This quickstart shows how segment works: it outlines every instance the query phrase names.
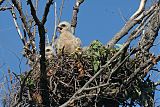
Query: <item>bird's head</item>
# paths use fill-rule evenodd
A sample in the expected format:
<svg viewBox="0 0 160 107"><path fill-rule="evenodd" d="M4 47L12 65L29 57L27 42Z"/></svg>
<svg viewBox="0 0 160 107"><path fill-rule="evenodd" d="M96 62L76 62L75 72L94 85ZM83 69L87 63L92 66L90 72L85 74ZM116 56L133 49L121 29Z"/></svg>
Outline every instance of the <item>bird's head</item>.
<svg viewBox="0 0 160 107"><path fill-rule="evenodd" d="M47 59L50 59L54 54L54 50L52 46L49 45L45 47L45 54Z"/></svg>
<svg viewBox="0 0 160 107"><path fill-rule="evenodd" d="M63 21L62 22L61 21L57 27L57 30L61 33L65 32L63 31L68 31L72 33L71 28L71 24L69 22Z"/></svg>

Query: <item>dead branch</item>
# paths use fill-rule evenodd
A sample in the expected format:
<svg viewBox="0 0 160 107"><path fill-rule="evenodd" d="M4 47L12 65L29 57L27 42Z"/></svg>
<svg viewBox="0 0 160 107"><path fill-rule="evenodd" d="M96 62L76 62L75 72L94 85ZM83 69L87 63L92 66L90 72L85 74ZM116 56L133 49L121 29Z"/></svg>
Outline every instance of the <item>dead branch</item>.
<svg viewBox="0 0 160 107"><path fill-rule="evenodd" d="M72 16L71 25L72 29L71 27L73 34L75 33L75 29L77 25L77 18L79 10L80 5L85 1L83 0L76 0L76 2L73 8L73 12Z"/></svg>
<svg viewBox="0 0 160 107"><path fill-rule="evenodd" d="M32 34L30 30L29 29L25 16L22 10L22 6L21 6L20 2L19 2L16 0L12 0L12 2L17 9L19 13L22 23L25 29L26 30L29 37L32 37Z"/></svg>
<svg viewBox="0 0 160 107"><path fill-rule="evenodd" d="M12 15L13 20L16 28L19 36L24 46L25 46L27 41L24 40L26 39L24 39L19 27L17 21L16 22L16 18L17 20L16 15L14 11L14 9L13 7L10 11Z"/></svg>
<svg viewBox="0 0 160 107"><path fill-rule="evenodd" d="M142 16L138 19L140 20L134 20L139 16L140 16L144 10L143 10L146 3L146 0L141 0L141 2L139 8L135 13L132 17L131 15L131 17L126 23L122 29L112 38L113 39L109 41L106 46L108 48L112 48L114 45L115 44L129 32L129 29L130 31L133 27L134 26L139 23L139 21L143 19L146 15L141 15ZM153 11L153 10L155 6L155 5L151 7L149 11Z"/></svg>
<svg viewBox="0 0 160 107"><path fill-rule="evenodd" d="M42 24L44 25L46 23L48 14L49 12L50 7L53 3L53 0L48 0L48 2L46 4L45 9L42 20Z"/></svg>
<svg viewBox="0 0 160 107"><path fill-rule="evenodd" d="M13 9L10 7L0 7L0 11L3 11Z"/></svg>
<svg viewBox="0 0 160 107"><path fill-rule="evenodd" d="M59 17L57 23L58 21L58 25L60 23L61 19L64 6L64 4L65 0L62 0L61 6L60 9Z"/></svg>

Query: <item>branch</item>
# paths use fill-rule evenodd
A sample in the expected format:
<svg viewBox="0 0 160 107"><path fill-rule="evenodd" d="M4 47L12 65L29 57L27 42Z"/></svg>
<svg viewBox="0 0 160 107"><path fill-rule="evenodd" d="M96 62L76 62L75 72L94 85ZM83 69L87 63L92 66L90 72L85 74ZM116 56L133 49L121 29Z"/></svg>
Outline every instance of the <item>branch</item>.
<svg viewBox="0 0 160 107"><path fill-rule="evenodd" d="M71 28L73 35L75 33L75 29L77 25L77 17L79 10L80 5L85 1L83 0L76 0L76 2L73 8L73 13L71 23Z"/></svg>
<svg viewBox="0 0 160 107"><path fill-rule="evenodd" d="M13 9L10 7L0 7L0 11L3 11Z"/></svg>
<svg viewBox="0 0 160 107"><path fill-rule="evenodd" d="M28 0L28 4L30 4L31 12L31 14L36 24L36 25L40 26L41 24L41 23L38 18L36 14L36 11L31 0Z"/></svg>
<svg viewBox="0 0 160 107"><path fill-rule="evenodd" d="M155 5L150 8L151 9L147 11L149 12L145 12L147 13L140 15L142 16L139 16L143 11L146 1L147 0L141 0L141 2L139 8L135 13L133 17L132 15L131 17L126 23L122 29L112 38L112 40L107 43L106 47L108 48L112 48L114 45L116 43L128 33L130 29L131 30L137 23L140 23L138 22L142 19L153 10L154 10L155 6ZM135 20L135 18L139 17L137 16L141 17L137 20Z"/></svg>
<svg viewBox="0 0 160 107"><path fill-rule="evenodd" d="M143 32L142 37L140 41L139 42L139 47L143 48L142 49L142 50L149 51L149 49L153 46L154 40L155 42L157 35L158 37L158 33L160 25L159 11L159 7L153 14L150 18L147 19L150 20L146 27L145 26L144 33Z"/></svg>
<svg viewBox="0 0 160 107"><path fill-rule="evenodd" d="M40 0L36 0L35 3L35 9L37 12L38 8L38 1ZM33 34L33 35L35 39L36 31L36 26L34 26ZM36 24L34 21L34 25Z"/></svg>
<svg viewBox="0 0 160 107"><path fill-rule="evenodd" d="M51 44L54 48L55 43L54 45L55 40L57 37L56 33L57 29L57 25L60 23L63 9L64 5L64 1L66 0L62 0L61 6L60 9L59 17L57 17L57 6L55 1L54 4L54 12L55 14L54 18L55 16L55 21L54 32L52 37L52 41ZM58 18L58 19L57 20L57 18Z"/></svg>
<svg viewBox="0 0 160 107"><path fill-rule="evenodd" d="M19 27L17 21L16 22L16 18L17 20L16 15L13 8L10 10L10 11L12 15L13 20L16 28L19 36L24 46L25 46L26 43L25 39L24 39Z"/></svg>
<svg viewBox="0 0 160 107"><path fill-rule="evenodd" d="M155 83L154 82L154 86L159 86L160 85L160 81L159 81Z"/></svg>
<svg viewBox="0 0 160 107"><path fill-rule="evenodd" d="M131 82L132 80L137 74L139 72L142 71L149 66L151 67L152 65L152 68L155 64L155 62L159 62L160 60L160 55L158 56L154 59L150 59L146 61L138 68L129 76L130 77L126 79L128 80L124 81L125 84L121 85L123 86L124 85L125 86ZM141 73L142 73L143 72L141 72Z"/></svg>
<svg viewBox="0 0 160 107"><path fill-rule="evenodd" d="M54 47L54 43L56 38L57 24L57 5L55 1L54 3L54 19L55 17L54 22L54 33L53 34L51 43L52 47Z"/></svg>
<svg viewBox="0 0 160 107"><path fill-rule="evenodd" d="M32 37L32 34L30 30L29 29L25 16L22 10L21 4L16 0L12 0L12 2L17 9L20 15L21 20L24 27L27 32L28 36L31 37Z"/></svg>
<svg viewBox="0 0 160 107"><path fill-rule="evenodd" d="M62 14L63 9L64 5L64 1L66 0L62 0L61 7L60 6L60 11L58 21L58 25L60 23Z"/></svg>
<svg viewBox="0 0 160 107"><path fill-rule="evenodd" d="M138 10L132 15L130 19L135 18L142 13L145 7L146 1L148 0L141 0Z"/></svg>
<svg viewBox="0 0 160 107"><path fill-rule="evenodd" d="M42 20L42 24L44 25L45 24L47 20L47 16L49 12L50 7L53 3L53 0L48 0L48 2L46 4L45 9Z"/></svg>

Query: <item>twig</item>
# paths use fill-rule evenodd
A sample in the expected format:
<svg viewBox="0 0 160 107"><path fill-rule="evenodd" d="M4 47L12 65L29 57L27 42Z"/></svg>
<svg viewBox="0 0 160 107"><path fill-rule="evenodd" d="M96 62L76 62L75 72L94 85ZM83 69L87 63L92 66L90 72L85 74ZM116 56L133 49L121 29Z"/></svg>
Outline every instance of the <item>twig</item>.
<svg viewBox="0 0 160 107"><path fill-rule="evenodd" d="M55 1L54 4L54 19L55 17L54 22L54 32L52 38L52 42L51 43L52 47L54 47L54 43L56 38L57 24L57 5Z"/></svg>
<svg viewBox="0 0 160 107"><path fill-rule="evenodd" d="M129 84L133 78L137 75L138 72L143 70L147 67L151 65L153 66L154 64L152 61L152 59L150 59L145 62L138 68L129 76L130 77L126 79L128 80L124 81L125 85ZM155 57L155 61L158 62L160 61L160 55L158 56L157 57L156 59ZM123 86L123 85L122 84L122 86Z"/></svg>
<svg viewBox="0 0 160 107"><path fill-rule="evenodd" d="M36 0L35 3L35 9L37 12L38 8L38 1L40 0ZM36 26L34 26L34 28L33 35L35 39L36 31ZM34 21L34 25L36 24Z"/></svg>
<svg viewBox="0 0 160 107"><path fill-rule="evenodd" d="M63 10L64 6L64 4L65 0L62 0L61 7L60 8L60 12L59 17L57 23L58 21L58 25L60 23Z"/></svg>
<svg viewBox="0 0 160 107"><path fill-rule="evenodd" d="M73 8L73 13L71 23L71 28L73 35L75 33L75 29L77 25L77 17L79 10L80 5L85 1L83 0L76 0L76 2Z"/></svg>
<svg viewBox="0 0 160 107"><path fill-rule="evenodd" d="M53 0L46 0L49 2L46 3L45 10L43 16L42 21L41 21L43 25L46 23L48 14L49 12L50 7L53 3Z"/></svg>
<svg viewBox="0 0 160 107"><path fill-rule="evenodd" d="M19 36L24 46L25 46L26 42L25 39L24 39L19 27L17 21L16 22L16 18L17 20L16 15L14 11L14 5L10 11L12 15L13 20L16 28Z"/></svg>
<svg viewBox="0 0 160 107"><path fill-rule="evenodd" d="M138 16L142 13L145 7L146 1L148 0L141 0L138 10L132 15L130 19L136 18Z"/></svg>
<svg viewBox="0 0 160 107"><path fill-rule="evenodd" d="M27 32L28 36L31 37L32 37L32 34L30 30L29 29L25 16L22 10L22 8L20 2L19 2L16 0L12 0L12 2L17 9L20 15L21 20L24 27Z"/></svg>
<svg viewBox="0 0 160 107"><path fill-rule="evenodd" d="M12 7L0 7L0 11L3 11L12 9Z"/></svg>
<svg viewBox="0 0 160 107"><path fill-rule="evenodd" d="M32 71L36 68L37 64L39 61L39 59L37 59L37 60L30 71L29 71L23 80L22 83L20 81L21 86L19 94L19 99L18 102L12 107L16 107L22 100L23 88L24 90L25 84ZM13 71L13 73L17 78L17 76Z"/></svg>
<svg viewBox="0 0 160 107"><path fill-rule="evenodd" d="M120 9L118 9L119 13L120 16L125 23L127 22L127 20L123 15Z"/></svg>
<svg viewBox="0 0 160 107"><path fill-rule="evenodd" d="M31 0L28 0L28 4L30 4L31 12L31 14L36 24L36 25L41 26L41 23L36 14L36 11Z"/></svg>
<svg viewBox="0 0 160 107"><path fill-rule="evenodd" d="M134 16L131 16L131 17L126 23L122 29L112 38L112 40L107 43L106 47L108 48L112 48L114 45L115 44L129 32L129 29L130 31L133 27L134 26L141 20L139 19L143 19L147 14L148 12L149 14L149 12L154 10L155 6L155 5L151 7L148 11L147 13L146 11L146 14L142 14L139 18L138 20L133 20L139 16L136 15L140 15L140 12L141 14L143 10L146 2L146 0L141 0L140 6L138 10L135 12Z"/></svg>

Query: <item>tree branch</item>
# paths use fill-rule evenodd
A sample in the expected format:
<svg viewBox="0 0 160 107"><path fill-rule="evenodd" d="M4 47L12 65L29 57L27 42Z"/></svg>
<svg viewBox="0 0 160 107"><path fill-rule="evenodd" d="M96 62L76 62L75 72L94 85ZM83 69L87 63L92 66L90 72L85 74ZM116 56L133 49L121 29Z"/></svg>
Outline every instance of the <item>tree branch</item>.
<svg viewBox="0 0 160 107"><path fill-rule="evenodd" d="M147 14L148 13L153 10L154 10L155 6L155 5L150 8L150 10L144 14L142 14L138 20L135 20L135 18L137 18L143 11L144 7L146 3L146 0L141 0L141 2L139 8L135 13L132 17L131 15L131 17L126 23L122 29L112 38L112 40L107 43L106 47L108 48L112 48L114 45L116 43L128 33L130 29L131 30L137 23L139 23L140 20L144 18Z"/></svg>
<svg viewBox="0 0 160 107"><path fill-rule="evenodd" d="M41 23L36 14L36 11L31 0L28 0L28 4L30 4L31 12L31 14L33 18L36 23L36 25L40 26L41 24Z"/></svg>
<svg viewBox="0 0 160 107"><path fill-rule="evenodd" d="M79 10L80 5L85 1L83 0L76 0L76 2L73 8L73 13L71 23L71 28L73 35L75 33L75 29L77 25L77 17Z"/></svg>
<svg viewBox="0 0 160 107"><path fill-rule="evenodd" d="M27 32L28 36L31 37L32 37L32 34L30 30L29 29L25 16L22 10L21 4L16 0L12 0L12 2L17 9L20 15L21 20L24 27Z"/></svg>
<svg viewBox="0 0 160 107"><path fill-rule="evenodd" d="M10 11L12 15L13 20L16 28L19 36L24 46L25 46L26 43L25 39L24 39L19 27L17 22L16 19L16 15L13 8L10 10Z"/></svg>
<svg viewBox="0 0 160 107"><path fill-rule="evenodd" d="M130 19L135 18L140 15L143 11L145 7L146 1L148 0L141 0L138 10L132 15Z"/></svg>
<svg viewBox="0 0 160 107"><path fill-rule="evenodd" d="M46 4L45 9L42 20L42 24L44 25L45 24L47 20L47 16L49 12L50 7L53 3L53 0L47 0L48 2Z"/></svg>

